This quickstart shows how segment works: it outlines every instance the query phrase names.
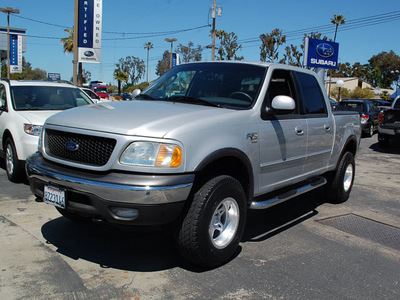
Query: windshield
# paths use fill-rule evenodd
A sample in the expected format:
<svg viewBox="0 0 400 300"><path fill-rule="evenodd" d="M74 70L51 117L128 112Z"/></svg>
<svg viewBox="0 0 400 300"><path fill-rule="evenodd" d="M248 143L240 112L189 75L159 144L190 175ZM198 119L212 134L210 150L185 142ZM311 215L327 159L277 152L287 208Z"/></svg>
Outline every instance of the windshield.
<svg viewBox="0 0 400 300"><path fill-rule="evenodd" d="M266 69L265 67L240 63L196 63L177 66L163 76L154 84L137 97L137 99L148 100L161 100L179 102L203 105L208 105L238 109L243 109L250 108L257 98Z"/></svg>
<svg viewBox="0 0 400 300"><path fill-rule="evenodd" d="M11 87L13 102L13 106L15 110L62 110L93 103L84 92L77 88L62 87L42 86L13 86Z"/></svg>
<svg viewBox="0 0 400 300"><path fill-rule="evenodd" d="M364 111L365 111L363 104L363 103L345 102L340 102L336 110L347 111L356 111L360 113L361 113Z"/></svg>
<svg viewBox="0 0 400 300"><path fill-rule="evenodd" d="M94 92L99 93L107 93L107 88L102 86L96 86L93 88Z"/></svg>

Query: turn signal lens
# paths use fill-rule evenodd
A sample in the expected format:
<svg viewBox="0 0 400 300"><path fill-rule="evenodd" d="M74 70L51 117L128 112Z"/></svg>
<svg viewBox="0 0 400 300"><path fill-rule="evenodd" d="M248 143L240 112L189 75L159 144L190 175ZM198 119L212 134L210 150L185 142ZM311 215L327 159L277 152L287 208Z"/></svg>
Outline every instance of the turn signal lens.
<svg viewBox="0 0 400 300"><path fill-rule="evenodd" d="M165 144L161 144L159 149L155 166L162 167L179 167L181 164L182 159L181 150L178 146Z"/></svg>

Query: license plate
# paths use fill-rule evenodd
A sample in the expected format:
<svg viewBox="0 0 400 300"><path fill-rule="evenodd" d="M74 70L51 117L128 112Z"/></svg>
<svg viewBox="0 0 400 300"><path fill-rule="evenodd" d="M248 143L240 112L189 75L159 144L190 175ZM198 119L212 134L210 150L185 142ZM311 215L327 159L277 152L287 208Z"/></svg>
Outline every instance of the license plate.
<svg viewBox="0 0 400 300"><path fill-rule="evenodd" d="M65 191L54 187L49 186L45 186L44 189L44 202L65 209L66 205L65 196Z"/></svg>

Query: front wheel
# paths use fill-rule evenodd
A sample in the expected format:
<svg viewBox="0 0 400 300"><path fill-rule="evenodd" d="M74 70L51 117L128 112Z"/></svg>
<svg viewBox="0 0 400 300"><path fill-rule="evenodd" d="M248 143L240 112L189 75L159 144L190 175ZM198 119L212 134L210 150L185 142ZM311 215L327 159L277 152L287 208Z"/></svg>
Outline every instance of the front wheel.
<svg viewBox="0 0 400 300"><path fill-rule="evenodd" d="M334 203L340 203L344 202L348 199L354 182L355 170L355 163L353 154L350 152L346 152L342 157L340 161L339 165L336 171L327 176L328 182L326 186L326 192L329 199Z"/></svg>
<svg viewBox="0 0 400 300"><path fill-rule="evenodd" d="M5 163L6 171L8 178L11 182L20 182L24 174L24 170L20 163L19 162L15 146L13 141L10 137L6 139L5 148Z"/></svg>
<svg viewBox="0 0 400 300"><path fill-rule="evenodd" d="M192 203L177 232L177 243L178 249L182 256L196 265L207 267L216 267L228 261L234 254L237 249L243 233L245 224L247 209L245 193L240 183L234 178L230 176L223 175L214 178L205 183L194 195Z"/></svg>

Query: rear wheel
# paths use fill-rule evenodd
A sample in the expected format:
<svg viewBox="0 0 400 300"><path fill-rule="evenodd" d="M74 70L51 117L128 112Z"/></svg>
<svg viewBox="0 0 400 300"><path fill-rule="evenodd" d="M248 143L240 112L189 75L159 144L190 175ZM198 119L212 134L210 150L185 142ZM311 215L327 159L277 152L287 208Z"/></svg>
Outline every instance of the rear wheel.
<svg viewBox="0 0 400 300"><path fill-rule="evenodd" d="M328 176L328 182L326 186L327 197L334 203L340 203L344 202L348 199L353 185L355 173L355 163L353 154L350 152L346 152L342 157L339 164L338 169L333 173Z"/></svg>
<svg viewBox="0 0 400 300"><path fill-rule="evenodd" d="M13 182L20 182L24 174L24 170L19 161L18 158L15 146L13 141L10 137L6 139L5 148L5 162L6 172L9 180Z"/></svg>
<svg viewBox="0 0 400 300"><path fill-rule="evenodd" d="M215 267L228 261L234 254L238 246L243 233L246 217L247 210L245 193L240 183L235 178L224 175L213 178L206 183L194 194L192 203L177 232L177 243L178 249L183 257L195 264L206 267Z"/></svg>

